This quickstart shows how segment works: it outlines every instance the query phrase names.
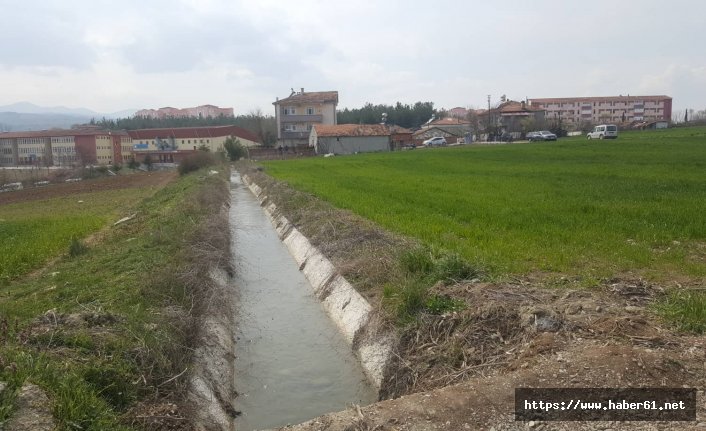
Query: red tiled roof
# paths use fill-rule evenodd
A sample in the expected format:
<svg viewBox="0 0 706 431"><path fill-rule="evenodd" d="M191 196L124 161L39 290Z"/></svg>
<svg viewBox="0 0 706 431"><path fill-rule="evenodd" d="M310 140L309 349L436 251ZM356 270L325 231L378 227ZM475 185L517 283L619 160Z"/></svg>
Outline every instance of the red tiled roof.
<svg viewBox="0 0 706 431"><path fill-rule="evenodd" d="M645 100L656 101L669 99L669 100L673 99L671 97L664 95L638 96L640 95L632 96L618 96L596 97L577 97L555 98L532 98L528 100L532 103L546 103L587 102L610 101L640 100L645 101Z"/></svg>
<svg viewBox="0 0 706 431"><path fill-rule="evenodd" d="M386 126L378 124L340 124L338 125L316 125L314 126L317 136L322 137L363 136L390 136L390 129Z"/></svg>
<svg viewBox="0 0 706 431"><path fill-rule="evenodd" d="M171 137L175 139L190 139L222 137L232 136L260 143L259 138L255 134L248 130L235 126L208 126L206 127L163 128L131 130L127 132L133 140L147 139L166 138Z"/></svg>
<svg viewBox="0 0 706 431"><path fill-rule="evenodd" d="M453 136L463 136L463 135L467 129L462 129L457 127L439 126L433 126L426 128L415 131L413 135L416 139L420 136L425 135L434 130L437 130Z"/></svg>
<svg viewBox="0 0 706 431"><path fill-rule="evenodd" d="M391 125L393 126L387 126L391 134L412 134L413 132L412 130L395 125Z"/></svg>
<svg viewBox="0 0 706 431"><path fill-rule="evenodd" d="M434 121L429 124L431 126L441 126L462 125L468 125L471 123L470 122L460 119L453 117L449 117L440 119Z"/></svg>
<svg viewBox="0 0 706 431"><path fill-rule="evenodd" d="M325 91L323 92L301 92L293 94L286 98L273 102L274 105L285 103L290 104L323 103L328 102L338 103L338 91Z"/></svg>
<svg viewBox="0 0 706 431"><path fill-rule="evenodd" d="M514 101L509 101L502 104L496 108L491 111L503 113L520 113L524 112L528 113L540 111L544 111L544 109L534 107L527 103L523 103Z"/></svg>
<svg viewBox="0 0 706 431"><path fill-rule="evenodd" d="M108 135L124 135L127 133L123 131L111 131L99 129L51 129L53 130L31 131L7 132L0 133L0 139L25 138L50 137L83 136Z"/></svg>

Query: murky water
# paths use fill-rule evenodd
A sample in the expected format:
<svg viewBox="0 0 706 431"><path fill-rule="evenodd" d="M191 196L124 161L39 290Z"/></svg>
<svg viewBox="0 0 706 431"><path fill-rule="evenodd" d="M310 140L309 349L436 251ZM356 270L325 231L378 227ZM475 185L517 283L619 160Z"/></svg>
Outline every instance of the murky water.
<svg viewBox="0 0 706 431"><path fill-rule="evenodd" d="M231 178L232 194L230 214L239 296L236 353L236 388L240 395L235 401L236 409L243 413L236 421L238 431L254 430L299 423L325 413L342 410L353 403L364 405L375 401L376 393L367 383L363 371L346 342L326 315L317 299L313 295L307 281L284 245L280 242L274 229L256 199L236 174Z"/></svg>

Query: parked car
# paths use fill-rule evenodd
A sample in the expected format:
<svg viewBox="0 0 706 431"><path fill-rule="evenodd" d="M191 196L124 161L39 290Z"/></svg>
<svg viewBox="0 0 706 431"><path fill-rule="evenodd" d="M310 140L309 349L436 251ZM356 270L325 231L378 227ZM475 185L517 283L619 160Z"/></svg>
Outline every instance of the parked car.
<svg viewBox="0 0 706 431"><path fill-rule="evenodd" d="M514 141L514 137L512 133L507 132L503 132L500 136L499 140L503 142L512 142Z"/></svg>
<svg viewBox="0 0 706 431"><path fill-rule="evenodd" d="M618 135L618 129L616 125L599 125L594 128L595 129L587 134L587 139L617 139Z"/></svg>
<svg viewBox="0 0 706 431"><path fill-rule="evenodd" d="M543 130L545 131L539 131L531 132L527 133L526 138L530 141L557 141L557 136L549 131Z"/></svg>
<svg viewBox="0 0 706 431"><path fill-rule="evenodd" d="M443 137L434 137L423 141L424 146L430 147L439 146L446 146L447 142L445 138Z"/></svg>

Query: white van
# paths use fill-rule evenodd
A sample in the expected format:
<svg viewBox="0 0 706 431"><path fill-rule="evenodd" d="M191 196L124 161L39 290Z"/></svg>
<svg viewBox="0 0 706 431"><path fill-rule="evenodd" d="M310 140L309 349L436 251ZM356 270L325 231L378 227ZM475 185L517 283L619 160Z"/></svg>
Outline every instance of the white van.
<svg viewBox="0 0 706 431"><path fill-rule="evenodd" d="M618 136L618 129L616 125L599 125L594 128L595 129L587 134L587 139L616 139Z"/></svg>

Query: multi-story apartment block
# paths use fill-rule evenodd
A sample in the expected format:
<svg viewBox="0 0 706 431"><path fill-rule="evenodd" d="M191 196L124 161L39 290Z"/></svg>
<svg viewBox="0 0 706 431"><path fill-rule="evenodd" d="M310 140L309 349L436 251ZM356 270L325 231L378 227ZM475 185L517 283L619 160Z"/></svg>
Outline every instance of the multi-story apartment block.
<svg viewBox="0 0 706 431"><path fill-rule="evenodd" d="M94 164L108 165L121 162L123 158L121 143L127 136L125 132L110 131L95 129L77 129L63 130L56 130L0 133L0 166L64 166Z"/></svg>
<svg viewBox="0 0 706 431"><path fill-rule="evenodd" d="M312 92L305 92L303 87L300 92L292 91L289 97L280 100L278 97L274 103L278 137L278 145L283 146L289 146L308 145L309 135L314 125L337 125L336 110L338 102L338 91Z"/></svg>
<svg viewBox="0 0 706 431"><path fill-rule="evenodd" d="M211 117L215 118L220 116L233 117L234 113L233 108L222 108L212 105L203 105L198 107L178 109L178 108L167 107L156 109L144 109L136 112L135 116L141 117L158 118L160 119L174 117L174 118L187 117L206 118Z"/></svg>
<svg viewBox="0 0 706 431"><path fill-rule="evenodd" d="M559 120L565 123L578 125L585 123L625 123L662 120L670 121L672 114L672 98L664 95L654 96L622 96L600 97L545 98L528 99L531 106L546 110L545 117L548 121Z"/></svg>

